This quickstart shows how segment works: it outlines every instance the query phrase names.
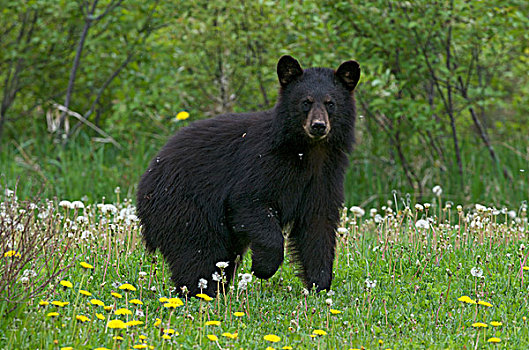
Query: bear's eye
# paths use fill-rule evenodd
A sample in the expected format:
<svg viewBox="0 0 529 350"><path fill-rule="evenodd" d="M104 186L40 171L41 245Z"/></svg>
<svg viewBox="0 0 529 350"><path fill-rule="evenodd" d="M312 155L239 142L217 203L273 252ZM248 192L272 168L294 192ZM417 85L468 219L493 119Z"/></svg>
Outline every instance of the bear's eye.
<svg viewBox="0 0 529 350"><path fill-rule="evenodd" d="M326 106L328 111L333 111L335 107L335 103L331 101L329 101L325 103Z"/></svg>
<svg viewBox="0 0 529 350"><path fill-rule="evenodd" d="M312 101L307 99L302 102L302 108L304 112L308 112L311 108L312 104Z"/></svg>

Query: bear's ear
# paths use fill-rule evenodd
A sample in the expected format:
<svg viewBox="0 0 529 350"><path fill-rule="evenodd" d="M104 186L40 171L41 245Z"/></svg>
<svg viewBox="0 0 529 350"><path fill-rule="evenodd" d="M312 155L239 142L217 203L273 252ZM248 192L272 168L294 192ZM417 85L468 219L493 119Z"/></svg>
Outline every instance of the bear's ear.
<svg viewBox="0 0 529 350"><path fill-rule="evenodd" d="M354 60L350 60L342 63L336 71L335 75L345 86L349 91L353 91L357 84L360 78L360 68L358 63Z"/></svg>
<svg viewBox="0 0 529 350"><path fill-rule="evenodd" d="M280 84L284 87L292 82L296 78L302 75L303 71L298 61L289 55L285 55L280 58L277 65L277 72Z"/></svg>

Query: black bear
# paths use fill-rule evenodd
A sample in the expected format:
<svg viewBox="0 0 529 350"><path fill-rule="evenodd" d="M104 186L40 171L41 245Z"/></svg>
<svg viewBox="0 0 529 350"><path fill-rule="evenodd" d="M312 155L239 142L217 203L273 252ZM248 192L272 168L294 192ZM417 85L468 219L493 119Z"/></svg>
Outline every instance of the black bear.
<svg viewBox="0 0 529 350"><path fill-rule="evenodd" d="M284 259L284 229L289 226L288 249L301 269L300 275L308 288L329 289L332 281L332 269L336 243L335 233L344 199L343 188L344 177L354 140L355 106L353 91L360 78L360 69L357 61L345 61L336 71L328 68L310 68L303 70L297 60L289 56L282 56L277 66L280 89L277 104L270 110L250 113L221 115L211 119L198 121L182 129L172 137L152 161L140 180L137 196L137 212L142 224L144 240L149 251L160 250L170 266L173 280L177 287L186 286L192 295L200 293L199 279L210 280L203 292L211 295L215 294L217 283L211 282L212 274L219 271L216 262L228 262L228 267L223 269L228 281L235 275L237 258L242 256L249 247L252 252L252 271L257 278L268 279L278 270Z"/></svg>

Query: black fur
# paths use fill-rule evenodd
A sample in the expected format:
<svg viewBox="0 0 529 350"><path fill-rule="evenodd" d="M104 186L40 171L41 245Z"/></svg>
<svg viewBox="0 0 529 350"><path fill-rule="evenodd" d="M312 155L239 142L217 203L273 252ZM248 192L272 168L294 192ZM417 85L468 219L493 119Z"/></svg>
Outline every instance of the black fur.
<svg viewBox="0 0 529 350"><path fill-rule="evenodd" d="M361 71L355 61L344 62L336 72L326 68L310 68L303 71L297 60L285 55L278 63L278 74L281 84L279 99L274 109L254 113L221 115L211 119L198 121L176 133L153 160L140 181L137 197L137 210L143 226L143 234L147 248L151 251L160 249L171 268L173 280L177 287L186 286L192 294L199 293L198 280L204 277L209 283L205 293L214 294L216 285L210 278L217 269L215 263L222 261L229 262L228 279L233 278L236 258L244 254L249 247L252 251L252 269L256 277L267 279L275 273L283 261L284 253L283 229L289 224L291 229L287 245L301 268L301 275L308 289L315 285L318 290L330 288L335 247L335 233L343 200L343 180L354 138L355 107L353 93Z"/></svg>

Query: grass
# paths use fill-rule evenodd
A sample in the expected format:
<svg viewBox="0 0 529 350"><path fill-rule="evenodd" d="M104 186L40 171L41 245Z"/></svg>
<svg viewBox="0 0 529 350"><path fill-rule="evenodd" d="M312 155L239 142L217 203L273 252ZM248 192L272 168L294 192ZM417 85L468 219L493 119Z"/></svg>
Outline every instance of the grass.
<svg viewBox="0 0 529 350"><path fill-rule="evenodd" d="M527 207L514 207L511 212L467 204L465 208L445 207L443 195L429 205L403 207L401 199L389 198L391 205L358 217L348 210L343 211L331 293L308 293L296 277L296 269L288 258L275 276L266 282L252 278L245 289L239 287L240 276L232 283L223 285L225 292L210 301L183 297L168 304L163 298L177 298L161 256L147 254L143 248L132 202L121 199L119 191L110 204L83 203L83 208L74 208L54 200L32 204L6 196L0 210L0 313L0 348L32 349L37 348L61 349L71 347L75 349L182 348L319 348L323 349L378 348L528 348L529 342L527 289L528 285ZM246 256L238 272L250 273L250 257ZM112 329L113 321L132 322L122 329ZM52 305L54 300L69 303L61 307ZM118 309L130 310L130 314L116 315ZM122 290L125 284L133 285L134 291ZM489 343L490 338L500 338L500 343ZM81 266L82 262L90 264L92 268ZM135 298L143 304L133 304ZM91 293L88 297L81 290Z"/></svg>

